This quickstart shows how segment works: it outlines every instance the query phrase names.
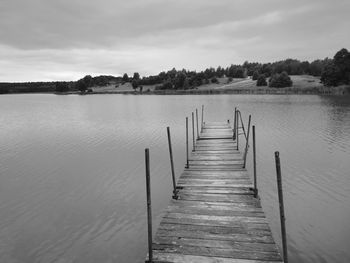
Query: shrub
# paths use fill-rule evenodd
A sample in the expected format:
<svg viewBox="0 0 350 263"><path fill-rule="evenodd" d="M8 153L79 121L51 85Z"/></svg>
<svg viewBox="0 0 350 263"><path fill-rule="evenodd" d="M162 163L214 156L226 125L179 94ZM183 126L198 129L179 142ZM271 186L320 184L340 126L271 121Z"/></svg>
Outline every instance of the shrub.
<svg viewBox="0 0 350 263"><path fill-rule="evenodd" d="M257 86L267 86L267 83L266 78L264 74L261 74L257 79Z"/></svg>
<svg viewBox="0 0 350 263"><path fill-rule="evenodd" d="M155 87L155 90L168 90L173 89L173 84L169 81L165 81L163 84Z"/></svg>
<svg viewBox="0 0 350 263"><path fill-rule="evenodd" d="M216 77L212 77L214 78L211 78L211 82L214 83L219 83L218 79Z"/></svg>
<svg viewBox="0 0 350 263"><path fill-rule="evenodd" d="M272 76L269 81L269 86L272 87L282 88L283 87L291 87L292 85L293 84L291 79L286 72L283 72L280 74L277 73L273 75Z"/></svg>

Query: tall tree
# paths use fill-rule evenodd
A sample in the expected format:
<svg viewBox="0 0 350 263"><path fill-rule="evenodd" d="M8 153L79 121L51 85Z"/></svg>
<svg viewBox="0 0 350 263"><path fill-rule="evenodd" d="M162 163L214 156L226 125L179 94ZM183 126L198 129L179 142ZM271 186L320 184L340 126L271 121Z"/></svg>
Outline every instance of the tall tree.
<svg viewBox="0 0 350 263"><path fill-rule="evenodd" d="M184 88L184 83L186 78L186 74L182 72L178 72L180 73L177 73L174 81L175 87L175 89L180 89Z"/></svg>
<svg viewBox="0 0 350 263"><path fill-rule="evenodd" d="M339 68L340 74L340 83L349 84L350 84L350 54L348 50L344 48L343 48L336 53L334 57L334 64Z"/></svg>
<svg viewBox="0 0 350 263"><path fill-rule="evenodd" d="M264 74L261 74L257 79L257 86L267 86L267 83L266 78Z"/></svg>
<svg viewBox="0 0 350 263"><path fill-rule="evenodd" d="M350 54L347 49L343 48L336 53L332 61L326 61L328 62L325 67L322 74L321 79L322 83L323 83L327 86L337 86L341 84L350 84Z"/></svg>
<svg viewBox="0 0 350 263"><path fill-rule="evenodd" d="M122 78L123 81L125 82L129 81L129 78L127 73L124 73L123 77Z"/></svg>
<svg viewBox="0 0 350 263"><path fill-rule="evenodd" d="M341 78L341 72L338 66L336 65L335 65L334 61L330 61L326 66L323 72L322 71L321 82L326 86L338 86L340 82Z"/></svg>
<svg viewBox="0 0 350 263"><path fill-rule="evenodd" d="M259 76L259 72L258 71L254 71L253 75L252 76L252 80L257 80Z"/></svg>
<svg viewBox="0 0 350 263"><path fill-rule="evenodd" d="M138 72L135 72L133 76L134 81L135 80L139 80L140 78L140 76Z"/></svg>
<svg viewBox="0 0 350 263"><path fill-rule="evenodd" d="M132 82L132 86L134 90L137 90L135 89L139 87L139 81L135 79L133 79Z"/></svg>

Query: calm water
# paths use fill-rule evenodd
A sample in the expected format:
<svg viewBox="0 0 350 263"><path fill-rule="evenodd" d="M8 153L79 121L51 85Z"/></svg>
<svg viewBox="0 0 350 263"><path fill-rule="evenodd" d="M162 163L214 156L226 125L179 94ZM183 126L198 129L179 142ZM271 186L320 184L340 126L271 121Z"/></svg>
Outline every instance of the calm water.
<svg viewBox="0 0 350 263"><path fill-rule="evenodd" d="M166 208L171 196L171 185L166 132L166 125L171 127L177 176L183 171L185 147L184 118L196 107L206 105L205 120L225 120L231 116L234 105L240 108L245 119L251 113L257 130L258 152L258 184L263 204L276 240L280 245L280 235L274 161L274 151L279 150L281 156L290 262L350 262L349 242L350 238L350 117L350 97L241 95L187 96L140 96L106 95L84 96L24 95L1 95L0 100L0 262L18 263L121 262L143 262L146 254L147 242L144 161L144 148L149 147L151 152L152 192L155 226L159 223L162 211Z"/></svg>

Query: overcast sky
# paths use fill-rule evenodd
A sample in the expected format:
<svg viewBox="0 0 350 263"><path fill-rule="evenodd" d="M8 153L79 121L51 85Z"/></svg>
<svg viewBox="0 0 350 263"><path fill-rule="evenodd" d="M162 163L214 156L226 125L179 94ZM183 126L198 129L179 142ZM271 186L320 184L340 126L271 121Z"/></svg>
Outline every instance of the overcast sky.
<svg viewBox="0 0 350 263"><path fill-rule="evenodd" d="M333 57L336 51L344 47L350 50L350 0L344 0L171 0L0 0L0 81L76 80L88 74L93 75L107 74L120 75L126 72L130 74L136 71L142 75L157 74L161 71L173 68L182 69L201 70L207 67L227 66L231 64L240 64L246 61L270 62L291 57L310 61L318 58Z"/></svg>

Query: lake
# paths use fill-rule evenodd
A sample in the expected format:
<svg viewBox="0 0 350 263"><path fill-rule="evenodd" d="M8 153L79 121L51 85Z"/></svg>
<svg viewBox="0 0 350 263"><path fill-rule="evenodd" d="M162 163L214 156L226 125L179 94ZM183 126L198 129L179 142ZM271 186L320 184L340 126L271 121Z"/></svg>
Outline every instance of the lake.
<svg viewBox="0 0 350 263"><path fill-rule="evenodd" d="M144 161L144 149L149 146L151 158L152 201L155 231L171 197L171 177L166 132L166 126L171 127L176 175L180 175L185 165L185 117L190 115L192 111L205 105L205 121L225 121L233 116L234 106L239 107L246 122L250 113L257 132L257 158L259 195L277 243L281 249L280 227L274 158L274 151L280 151L285 203L287 236L290 262L350 262L350 229L348 225L350 218L350 97L306 95L236 95L140 96L126 95L60 96L45 94L29 95L0 95L0 262L19 263L41 262L45 263L144 262L147 251L147 238ZM252 174L251 148L248 159L248 172Z"/></svg>

